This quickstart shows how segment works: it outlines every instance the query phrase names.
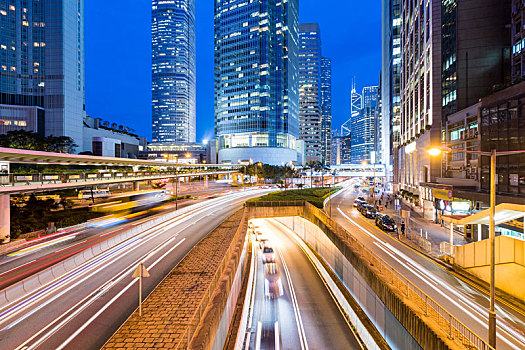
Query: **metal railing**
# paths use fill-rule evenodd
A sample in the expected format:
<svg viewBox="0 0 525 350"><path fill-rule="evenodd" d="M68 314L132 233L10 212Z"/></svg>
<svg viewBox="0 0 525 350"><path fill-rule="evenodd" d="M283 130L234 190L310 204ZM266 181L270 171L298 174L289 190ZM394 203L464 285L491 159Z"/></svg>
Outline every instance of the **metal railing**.
<svg viewBox="0 0 525 350"><path fill-rule="evenodd" d="M246 207L292 207L303 206L305 202L303 201L247 201L245 204Z"/></svg>
<svg viewBox="0 0 525 350"><path fill-rule="evenodd" d="M167 177L203 176L212 172L206 169L202 169L189 172L176 171L155 171L133 172L111 172L75 173L45 174L41 173L27 174L0 174L0 186L13 186L36 185L44 185L64 183L95 182L101 182L113 180L127 180L131 181ZM229 171L217 171L212 174L225 174L230 173Z"/></svg>
<svg viewBox="0 0 525 350"><path fill-rule="evenodd" d="M455 343L465 349L472 349L489 350L494 349L489 344L450 313L398 271L371 251L354 236L325 213L308 202L300 201L295 201L291 202L253 202L247 203L247 207L253 207L270 206L274 207L303 206L304 210L304 215L306 219L317 219L334 232L344 244L348 245L352 251L363 259L368 263L368 267L371 269L398 294L404 297L404 302L413 310L421 314L421 316L430 320Z"/></svg>
<svg viewBox="0 0 525 350"><path fill-rule="evenodd" d="M377 256L370 250L361 243L355 237L322 211L309 203L304 203L306 215L310 214L316 217L333 231L359 255L369 263L369 267L377 273L386 282L406 298L405 302L413 309L415 308L438 325L439 329L445 333L452 340L457 344L467 349L475 349L488 350L493 349L488 343L470 329L404 276L381 258Z"/></svg>

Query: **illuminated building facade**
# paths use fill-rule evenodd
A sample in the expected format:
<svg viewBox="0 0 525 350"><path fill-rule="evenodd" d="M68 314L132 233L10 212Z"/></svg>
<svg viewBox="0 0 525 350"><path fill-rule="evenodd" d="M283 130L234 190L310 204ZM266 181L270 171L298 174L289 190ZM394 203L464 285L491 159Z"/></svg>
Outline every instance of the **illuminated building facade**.
<svg viewBox="0 0 525 350"><path fill-rule="evenodd" d="M215 131L218 144L220 163L256 162L279 165L291 162L297 162L297 140L299 136L299 99L298 34L299 30L298 13L298 0L257 0L248 2L244 0L215 0Z"/></svg>
<svg viewBox="0 0 525 350"><path fill-rule="evenodd" d="M321 36L318 23L301 23L299 26L299 121L300 139L304 140L306 148L306 162L313 161L323 162L325 157L323 150L323 137L321 109Z"/></svg>
<svg viewBox="0 0 525 350"><path fill-rule="evenodd" d="M14 0L0 2L0 119L3 124L2 132L19 129L39 132L48 135L71 137L79 147L82 147L82 127L85 114L84 63L84 1L48 0L35 1Z"/></svg>
<svg viewBox="0 0 525 350"><path fill-rule="evenodd" d="M195 0L176 0L170 1L152 0L152 139L153 143L172 144L179 144L194 143L196 139L196 64L195 41Z"/></svg>
<svg viewBox="0 0 525 350"><path fill-rule="evenodd" d="M322 57L321 60L321 119L322 151L324 155L324 164L331 164L331 130L332 124L331 120L332 116L332 91L331 74L332 76L331 62L331 58Z"/></svg>

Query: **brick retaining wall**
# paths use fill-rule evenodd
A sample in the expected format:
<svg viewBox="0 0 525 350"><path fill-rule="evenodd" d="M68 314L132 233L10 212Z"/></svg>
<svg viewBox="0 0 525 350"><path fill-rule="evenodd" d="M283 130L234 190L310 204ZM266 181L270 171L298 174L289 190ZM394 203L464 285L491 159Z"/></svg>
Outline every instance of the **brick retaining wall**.
<svg viewBox="0 0 525 350"><path fill-rule="evenodd" d="M155 289L142 304L142 318L136 310L109 340L102 349L122 349L126 348L141 349L163 348L168 349L187 349L189 338L192 349L206 349L211 347L216 329L220 321L223 309L216 311L225 305L243 246L246 232L246 221L242 210L234 214L208 235L197 245L188 254Z"/></svg>

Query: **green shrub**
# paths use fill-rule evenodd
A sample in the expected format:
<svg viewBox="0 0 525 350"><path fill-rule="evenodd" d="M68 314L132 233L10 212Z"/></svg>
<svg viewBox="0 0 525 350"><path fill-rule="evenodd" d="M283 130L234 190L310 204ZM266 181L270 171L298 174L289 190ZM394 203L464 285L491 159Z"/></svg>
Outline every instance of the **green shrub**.
<svg viewBox="0 0 525 350"><path fill-rule="evenodd" d="M249 202L260 201L307 201L313 205L319 208L323 208L323 204L324 200L329 196L329 190L328 186L323 188L313 188L294 190L288 190L270 193L266 195L248 200ZM334 193L338 191L341 187L334 187L331 192Z"/></svg>

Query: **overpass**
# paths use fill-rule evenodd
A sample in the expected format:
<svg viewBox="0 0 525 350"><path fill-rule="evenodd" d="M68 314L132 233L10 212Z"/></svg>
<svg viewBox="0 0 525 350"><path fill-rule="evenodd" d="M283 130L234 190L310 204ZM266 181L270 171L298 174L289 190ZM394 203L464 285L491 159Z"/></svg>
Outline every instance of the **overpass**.
<svg viewBox="0 0 525 350"><path fill-rule="evenodd" d="M0 148L0 240L9 240L10 234L10 194L41 192L119 183L133 183L136 188L140 182L170 178L179 178L204 177L206 181L209 176L227 176L238 171L240 165L223 164L187 164L179 162L170 162L168 157L166 162L123 158L103 157L6 148ZM39 168L47 166L63 166L63 169L30 170L23 173L11 173L12 164L22 164ZM103 169L93 169L97 167L103 167ZM77 169L70 169L73 165Z"/></svg>
<svg viewBox="0 0 525 350"><path fill-rule="evenodd" d="M312 176L315 177L322 177L320 176L329 177L373 177L374 175L377 177L385 177L385 165L381 164L345 164L343 165L332 165L327 169L323 171L312 171L307 167L302 167L302 172L303 176L308 177Z"/></svg>

